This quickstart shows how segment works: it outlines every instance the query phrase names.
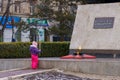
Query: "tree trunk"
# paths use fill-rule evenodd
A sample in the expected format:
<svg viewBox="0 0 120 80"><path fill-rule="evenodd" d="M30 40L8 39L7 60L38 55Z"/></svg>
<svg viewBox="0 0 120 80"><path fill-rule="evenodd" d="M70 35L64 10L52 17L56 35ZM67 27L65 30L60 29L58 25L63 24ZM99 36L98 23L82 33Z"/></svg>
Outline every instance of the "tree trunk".
<svg viewBox="0 0 120 80"><path fill-rule="evenodd" d="M3 42L3 33L1 29L0 32L0 42Z"/></svg>
<svg viewBox="0 0 120 80"><path fill-rule="evenodd" d="M64 41L64 36L62 36L64 35L60 36L60 41Z"/></svg>
<svg viewBox="0 0 120 80"><path fill-rule="evenodd" d="M3 41L3 36L4 30L6 26L6 24L8 20L9 13L10 3L11 0L8 0L8 2L6 10L2 17L0 25L1 23L2 27L2 28L0 36L2 43ZM2 26L2 22L4 21L4 24ZM4 19L5 19L6 20L4 20Z"/></svg>

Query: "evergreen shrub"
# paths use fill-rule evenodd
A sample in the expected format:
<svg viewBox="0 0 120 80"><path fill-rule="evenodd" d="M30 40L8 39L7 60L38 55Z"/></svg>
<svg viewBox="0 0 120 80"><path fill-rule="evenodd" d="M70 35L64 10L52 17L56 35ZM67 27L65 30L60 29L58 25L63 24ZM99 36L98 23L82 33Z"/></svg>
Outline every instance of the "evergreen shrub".
<svg viewBox="0 0 120 80"><path fill-rule="evenodd" d="M66 55L70 54L69 53L69 44L71 43L67 42L45 42L41 44L41 48L42 52L40 55L40 56L45 57L60 57Z"/></svg>
<svg viewBox="0 0 120 80"><path fill-rule="evenodd" d="M1 42L0 45L0 58L30 58L31 54L30 53L29 48L31 44L31 42ZM66 55L70 54L69 53L69 42L42 42L39 46L40 49L41 47L41 54L39 54L39 57L60 57Z"/></svg>

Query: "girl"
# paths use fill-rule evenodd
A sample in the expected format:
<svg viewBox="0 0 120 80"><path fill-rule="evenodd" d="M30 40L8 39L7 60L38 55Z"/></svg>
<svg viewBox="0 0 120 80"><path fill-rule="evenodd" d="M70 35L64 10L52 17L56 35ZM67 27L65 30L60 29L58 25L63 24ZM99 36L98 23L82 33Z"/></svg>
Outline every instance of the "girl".
<svg viewBox="0 0 120 80"><path fill-rule="evenodd" d="M38 54L42 51L38 49L37 46L38 45L37 42L33 41L32 44L31 46L30 44L30 48L31 58L31 65L32 69L37 69L38 67Z"/></svg>

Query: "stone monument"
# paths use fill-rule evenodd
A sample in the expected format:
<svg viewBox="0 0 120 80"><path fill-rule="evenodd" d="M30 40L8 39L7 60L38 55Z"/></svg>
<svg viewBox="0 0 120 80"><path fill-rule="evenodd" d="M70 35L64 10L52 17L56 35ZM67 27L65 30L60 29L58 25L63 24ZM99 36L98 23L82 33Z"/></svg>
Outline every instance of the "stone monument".
<svg viewBox="0 0 120 80"><path fill-rule="evenodd" d="M70 44L70 54L73 54L72 50L73 51L79 48L80 45L81 47L81 52L86 53L110 53L115 54L120 53L120 3L110 3L106 4L96 4L82 5L78 5L78 7L75 22L72 36Z"/></svg>

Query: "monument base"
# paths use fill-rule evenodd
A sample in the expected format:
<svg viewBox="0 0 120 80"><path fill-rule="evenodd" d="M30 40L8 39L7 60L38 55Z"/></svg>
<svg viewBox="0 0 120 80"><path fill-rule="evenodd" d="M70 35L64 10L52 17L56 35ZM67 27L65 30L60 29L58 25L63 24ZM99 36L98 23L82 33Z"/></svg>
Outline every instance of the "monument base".
<svg viewBox="0 0 120 80"><path fill-rule="evenodd" d="M76 59L82 59L82 56L78 55L77 55L73 58Z"/></svg>
<svg viewBox="0 0 120 80"><path fill-rule="evenodd" d="M74 57L74 55L69 54L71 55L62 56L61 59L73 59Z"/></svg>
<svg viewBox="0 0 120 80"><path fill-rule="evenodd" d="M97 56L87 55L89 54L84 54L81 56L85 59L95 59L96 57Z"/></svg>
<svg viewBox="0 0 120 80"><path fill-rule="evenodd" d="M96 56L88 55L89 54L77 55L73 55L69 54L71 55L62 56L61 59L96 59Z"/></svg>

